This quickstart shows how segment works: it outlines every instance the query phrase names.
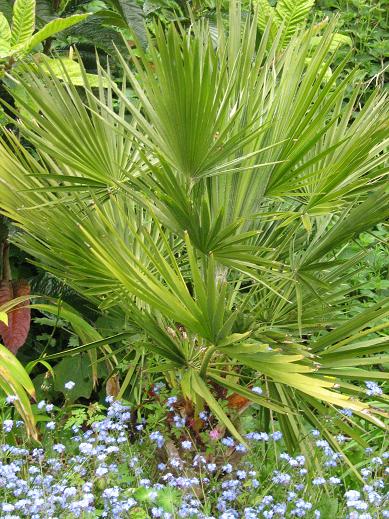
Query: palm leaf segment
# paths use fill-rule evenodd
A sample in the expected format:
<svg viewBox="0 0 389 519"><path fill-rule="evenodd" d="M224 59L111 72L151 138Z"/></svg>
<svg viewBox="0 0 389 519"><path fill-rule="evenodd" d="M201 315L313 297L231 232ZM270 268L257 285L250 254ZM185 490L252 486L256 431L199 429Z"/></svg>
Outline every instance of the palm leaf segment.
<svg viewBox="0 0 389 519"><path fill-rule="evenodd" d="M73 86L39 73L23 80L40 108L40 114L27 106L30 116L20 123L20 130L39 152L38 157L27 152L11 132L0 145L1 209L25 231L16 238L19 245L34 255L38 263L108 311L119 309L149 337L145 347L161 358L166 370L181 370L183 391L198 402L205 402L235 435L240 435L206 386L209 379L280 414L279 419L290 445L298 442L303 425L296 410L317 427L320 415L343 406L379 424L379 412L356 398L360 390L352 381L359 378L387 378L368 367L385 361L383 332L389 305L386 301L348 321L342 307L351 289L346 279L362 256L344 259L339 251L355 235L383 220L389 213L388 196L383 185L387 145L386 100L376 92L355 118L351 119L357 94L344 106L344 93L353 76L340 80L343 63L324 84L325 65L333 61L331 46L333 30L330 26L307 64L310 34L293 39L282 56L266 51L267 41L256 42L256 23L249 20L241 37L239 19L232 13L229 37L220 28L218 48L214 48L206 26L197 26L194 36L171 28L166 34L158 27L149 54L131 55L135 67L131 69L122 55L124 78L121 88L101 68L99 95L86 89L84 99ZM267 396L254 395L243 381L254 376L266 382ZM135 103L125 93L129 82L139 99ZM342 428L351 428L336 414Z"/></svg>

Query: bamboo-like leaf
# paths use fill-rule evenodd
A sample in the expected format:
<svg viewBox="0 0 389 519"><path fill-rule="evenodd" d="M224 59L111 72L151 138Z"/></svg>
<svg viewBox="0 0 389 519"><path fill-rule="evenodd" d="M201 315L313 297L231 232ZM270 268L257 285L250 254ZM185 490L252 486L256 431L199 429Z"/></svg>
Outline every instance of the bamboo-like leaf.
<svg viewBox="0 0 389 519"><path fill-rule="evenodd" d="M210 369L209 374L210 378L230 390L235 392L251 401L276 412L282 414L287 413L292 411L284 406L265 397L260 396L256 394L248 389L225 378L221 377L214 373Z"/></svg>
<svg viewBox="0 0 389 519"><path fill-rule="evenodd" d="M31 398L35 398L35 389L27 373L23 367L13 354L6 348L0 344L0 387L6 394L16 397L15 406L25 422L28 433L37 440L37 432L35 426L35 420L27 393Z"/></svg>
<svg viewBox="0 0 389 519"><path fill-rule="evenodd" d="M199 376L197 372L192 371L191 376L191 382L193 389L207 404L211 410L214 414L225 427L229 430L231 434L243 444L246 445L245 441L239 433L220 405L212 394L204 380Z"/></svg>

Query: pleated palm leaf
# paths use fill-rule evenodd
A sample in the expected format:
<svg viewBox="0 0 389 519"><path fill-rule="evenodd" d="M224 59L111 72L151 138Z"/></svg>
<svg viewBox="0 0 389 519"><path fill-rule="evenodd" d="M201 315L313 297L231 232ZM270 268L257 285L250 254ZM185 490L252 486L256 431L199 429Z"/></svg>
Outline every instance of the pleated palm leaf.
<svg viewBox="0 0 389 519"><path fill-rule="evenodd" d="M374 407L366 403L357 380L386 379L388 375L370 367L387 361L385 330L389 304L386 300L350 319L346 304L351 290L346 280L362 259L362 254L343 260L342 248L358 234L373 227L389 215L388 195L384 187L388 146L387 101L378 91L355 113L358 91L347 101L344 94L354 75L340 80L345 61L325 80L326 71L333 62L333 26L328 28L313 55L309 49L310 33L293 39L284 52L267 46L268 33L258 42L255 19L247 21L242 34L239 12L231 7L228 35L220 28L216 46L206 25L195 25L190 32L157 28L147 54L130 50L131 67L126 56L120 56L125 74L120 87L100 68L101 87L97 93L87 87L83 93L42 73L20 79L40 108L38 113L26 105L29 116L21 119L18 129L37 151L28 152L10 131L0 145L0 194L2 211L22 228L15 242L34 256L39 264L109 312L119 308L147 337L141 345L158 358L162 372L173 373L187 398L193 399L199 411L206 403L217 417L237 437L241 436L211 390L215 384L263 406L267 418L277 416L290 448L302 441L306 421L318 428L337 447L326 419L328 415L345 432L362 442L351 418L338 413L344 407L380 426L384 405ZM252 393L251 387L262 383L263 395ZM127 97L127 85L132 87L136 97Z"/></svg>

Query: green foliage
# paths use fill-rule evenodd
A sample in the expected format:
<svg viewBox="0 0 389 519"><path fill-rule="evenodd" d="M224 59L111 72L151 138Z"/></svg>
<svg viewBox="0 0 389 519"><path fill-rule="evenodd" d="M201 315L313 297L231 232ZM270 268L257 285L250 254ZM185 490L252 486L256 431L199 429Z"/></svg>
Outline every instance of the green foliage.
<svg viewBox="0 0 389 519"><path fill-rule="evenodd" d="M102 2L93 10L93 14L80 24L69 29L62 34L62 38L65 37L67 41L77 45L83 55L85 54L88 48L91 48L94 56L94 48L100 49L111 56L111 58L116 58L115 47L123 51L126 47L125 40L132 41L135 37L142 46L146 43L146 32L144 14L141 6L133 0L106 0L106 2Z"/></svg>
<svg viewBox="0 0 389 519"><path fill-rule="evenodd" d="M359 253L343 260L342 249L360 234L375 227L389 215L388 195L383 181L387 157L387 100L377 91L353 117L358 93L346 101L345 92L353 83L353 74L339 80L347 62L340 64L324 84L323 79L334 60L334 26L327 27L316 47L312 50L313 29L293 38L282 54L274 48L267 53L269 33L257 42L257 20L247 19L242 33L240 17L232 6L228 35L219 23L216 45L206 24L195 24L191 31L156 28L147 55L139 48L119 57L125 74L120 86L100 67L98 91L94 93L46 76L43 69L20 80L40 110L24 105L28 113L18 125L19 132L38 152L28 153L13 132L7 132L0 146L0 190L2 211L24 230L14 241L33 255L38 263L109 314L121 313L143 339L132 346L156 360L159 369L200 410L206 405L238 439L239 431L211 388L223 387L276 414L290 449L300 444L306 420L321 430L334 449L340 447L323 420L329 415L343 428L353 427L341 420L337 408L351 408L355 414L380 426L382 411L357 398L365 392L354 381L389 378L371 366L388 361L380 331L387 327L388 303L386 299L350 318L344 302L353 288L343 285L362 258ZM93 339L81 351L114 343L118 338ZM260 382L267 388L263 396L252 393L251 387ZM137 99L127 97L127 85L131 85ZM363 442L357 430L353 437ZM127 66L130 57L135 68Z"/></svg>
<svg viewBox="0 0 389 519"><path fill-rule="evenodd" d="M10 42L11 47L22 47L30 40L35 28L35 0L15 0L13 7L12 32Z"/></svg>
<svg viewBox="0 0 389 519"><path fill-rule="evenodd" d="M34 34L35 24L35 0L16 0L13 6L13 14L11 28L5 15L0 12L1 46L0 64L2 69L8 70L12 67L14 62L32 52L42 42L69 27L78 23L86 18L88 14L73 15L65 19L56 19L51 21Z"/></svg>
<svg viewBox="0 0 389 519"><path fill-rule="evenodd" d="M339 14L339 22L342 33L350 37L356 50L351 59L352 64L359 67L358 77L365 82L365 86L370 86L370 90L378 85L386 89L388 84L387 75L389 48L389 13L387 0L316 0L317 7L316 16L322 17Z"/></svg>
<svg viewBox="0 0 389 519"><path fill-rule="evenodd" d="M35 420L30 403L29 397L35 398L35 389L27 373L20 362L16 358L7 348L0 344L0 390L10 397L15 398L14 404L17 410L25 422L27 431L29 435L36 439L37 435L35 424ZM6 324L8 323L7 314L0 310L0 320Z"/></svg>
<svg viewBox="0 0 389 519"><path fill-rule="evenodd" d="M315 3L315 0L278 0L274 7L271 6L268 0L255 0L258 7L258 25L263 33L270 22L270 31L274 40L277 36L278 32L282 29L280 36L280 45L285 46L298 31L305 27L305 22Z"/></svg>
<svg viewBox="0 0 389 519"><path fill-rule="evenodd" d="M270 5L269 0L259 0L255 2L258 21L258 27L263 34L268 34L267 41L268 48L275 44L280 51L291 41L293 36L307 29L307 21L309 14L313 12L313 8L315 4L315 0L278 0L274 6ZM334 50L341 46L351 48L352 42L348 36L337 33L332 34L331 50ZM311 31L310 48L313 49L320 45L321 41L320 29L326 24L328 20L325 21L312 27ZM330 67L326 67L324 76L322 80L326 81L331 77L332 71ZM309 52L306 59L308 62L311 58Z"/></svg>

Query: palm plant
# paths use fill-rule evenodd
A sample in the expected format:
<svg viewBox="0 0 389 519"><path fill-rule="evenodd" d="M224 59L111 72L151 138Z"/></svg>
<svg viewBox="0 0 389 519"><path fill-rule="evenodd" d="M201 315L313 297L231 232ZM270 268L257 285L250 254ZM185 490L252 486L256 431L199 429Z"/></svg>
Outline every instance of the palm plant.
<svg viewBox="0 0 389 519"><path fill-rule="evenodd" d="M362 442L352 418L338 413L343 407L381 426L382 409L358 399L365 392L354 382L366 379L386 380L388 375L370 367L387 361L385 329L389 306L387 299L349 319L347 314L348 278L362 254L343 260L342 246L389 215L388 195L385 186L388 134L386 98L377 91L355 115L358 87L344 106L346 89L353 81L352 74L340 80L346 61L337 67L327 81L322 80L334 58L332 42L334 27L329 25L313 54L310 48L311 32L294 38L282 53L275 43L268 52L269 29L258 42L255 18L247 21L242 34L239 8L232 2L228 35L220 22L216 46L206 25L199 23L188 32L172 27L167 31L157 27L147 53L128 51L133 65L120 55L125 77L119 87L100 66L100 87L97 93L86 87L83 92L42 72L20 79L39 107L39 112L26 105L29 116L20 120L19 131L37 150L29 153L9 130L0 145L0 208L23 230L14 241L36 258L36 262L108 312L121 312L132 327L146 335L137 345L159 359L160 370L180 384L185 397L193 401L198 411L206 404L226 427L239 438L239 432L210 388L220 386L260 405L267 420L277 417L290 449L302 439L306 421L321 429L333 446L338 447L328 425L328 416L348 434ZM250 389L261 382L264 391L261 396ZM130 83L137 100L125 94Z"/></svg>

